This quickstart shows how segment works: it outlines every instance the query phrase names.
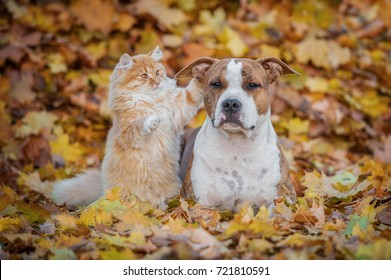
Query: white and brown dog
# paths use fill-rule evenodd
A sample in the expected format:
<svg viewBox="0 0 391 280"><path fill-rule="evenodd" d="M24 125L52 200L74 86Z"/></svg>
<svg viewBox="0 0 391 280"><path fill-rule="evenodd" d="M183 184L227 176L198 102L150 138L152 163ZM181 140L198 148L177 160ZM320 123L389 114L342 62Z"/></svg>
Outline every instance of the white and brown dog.
<svg viewBox="0 0 391 280"><path fill-rule="evenodd" d="M188 78L195 74L197 79L202 85L207 118L200 130L189 132L185 136L185 144L181 161L181 176L184 180L182 191L182 195L187 198L191 198L208 207L236 210L242 203L248 202L250 206L257 208L263 205L270 206L278 196L285 196L294 202L297 197L289 178L289 170L288 163L278 143L278 139L270 119L270 99L268 91L269 85L275 81L281 74L299 74L294 70L277 58L270 57L256 60L246 59L226 59L200 58L191 63L176 75L177 79Z"/></svg>

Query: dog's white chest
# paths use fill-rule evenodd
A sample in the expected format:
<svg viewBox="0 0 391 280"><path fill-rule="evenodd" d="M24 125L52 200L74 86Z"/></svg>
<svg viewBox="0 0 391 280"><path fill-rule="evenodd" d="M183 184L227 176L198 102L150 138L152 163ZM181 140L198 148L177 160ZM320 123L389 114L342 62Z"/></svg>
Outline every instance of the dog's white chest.
<svg viewBox="0 0 391 280"><path fill-rule="evenodd" d="M200 131L195 144L194 151L194 156L191 174L193 188L196 198L201 204L211 207L218 207L222 209L234 209L242 203L248 202L250 206L257 207L264 205L269 206L277 196L277 185L281 179L279 150L277 146L274 130L271 131L272 135L269 135L269 142L265 139L241 140L236 141L219 134L214 128L209 128L205 124Z"/></svg>

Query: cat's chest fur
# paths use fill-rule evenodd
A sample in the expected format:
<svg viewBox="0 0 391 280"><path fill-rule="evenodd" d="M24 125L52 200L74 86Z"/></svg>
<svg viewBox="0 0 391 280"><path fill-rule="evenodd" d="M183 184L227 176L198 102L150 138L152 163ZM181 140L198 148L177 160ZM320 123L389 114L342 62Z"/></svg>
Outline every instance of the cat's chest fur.
<svg viewBox="0 0 391 280"><path fill-rule="evenodd" d="M281 179L280 164L280 157L275 134L273 130L269 141L255 139L235 142L221 135L214 129L209 128L205 124L198 134L194 148L194 156L191 177L194 193L197 200L203 205L211 207L219 207L221 204L230 209L234 209L243 203L248 202L250 206L258 207L264 204L268 206L272 204L277 195L277 185Z"/></svg>

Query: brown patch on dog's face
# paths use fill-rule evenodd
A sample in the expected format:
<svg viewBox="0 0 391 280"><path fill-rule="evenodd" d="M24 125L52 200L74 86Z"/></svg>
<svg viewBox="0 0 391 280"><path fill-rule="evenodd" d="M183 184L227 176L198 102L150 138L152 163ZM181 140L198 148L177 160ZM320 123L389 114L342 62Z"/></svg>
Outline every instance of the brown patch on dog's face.
<svg viewBox="0 0 391 280"><path fill-rule="evenodd" d="M228 86L228 82L226 78L227 65L230 60L226 59L218 61L209 68L208 73L202 83L204 98L204 103L205 109L209 118L213 119L216 105L220 97L227 88Z"/></svg>
<svg viewBox="0 0 391 280"><path fill-rule="evenodd" d="M262 115L266 114L269 106L269 96L268 92L269 84L269 80L266 71L257 63L253 60L243 59L245 60L241 60L242 64L242 87L249 95L253 97L257 110L258 114Z"/></svg>

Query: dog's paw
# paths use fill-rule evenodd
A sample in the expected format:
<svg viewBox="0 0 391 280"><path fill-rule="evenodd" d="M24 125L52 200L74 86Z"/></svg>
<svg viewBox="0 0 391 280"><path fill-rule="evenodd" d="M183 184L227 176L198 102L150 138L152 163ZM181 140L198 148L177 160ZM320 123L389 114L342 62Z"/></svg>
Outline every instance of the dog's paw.
<svg viewBox="0 0 391 280"><path fill-rule="evenodd" d="M161 120L158 116L154 115L147 117L144 123L144 130L146 133L150 133L154 130L156 130L159 125Z"/></svg>

